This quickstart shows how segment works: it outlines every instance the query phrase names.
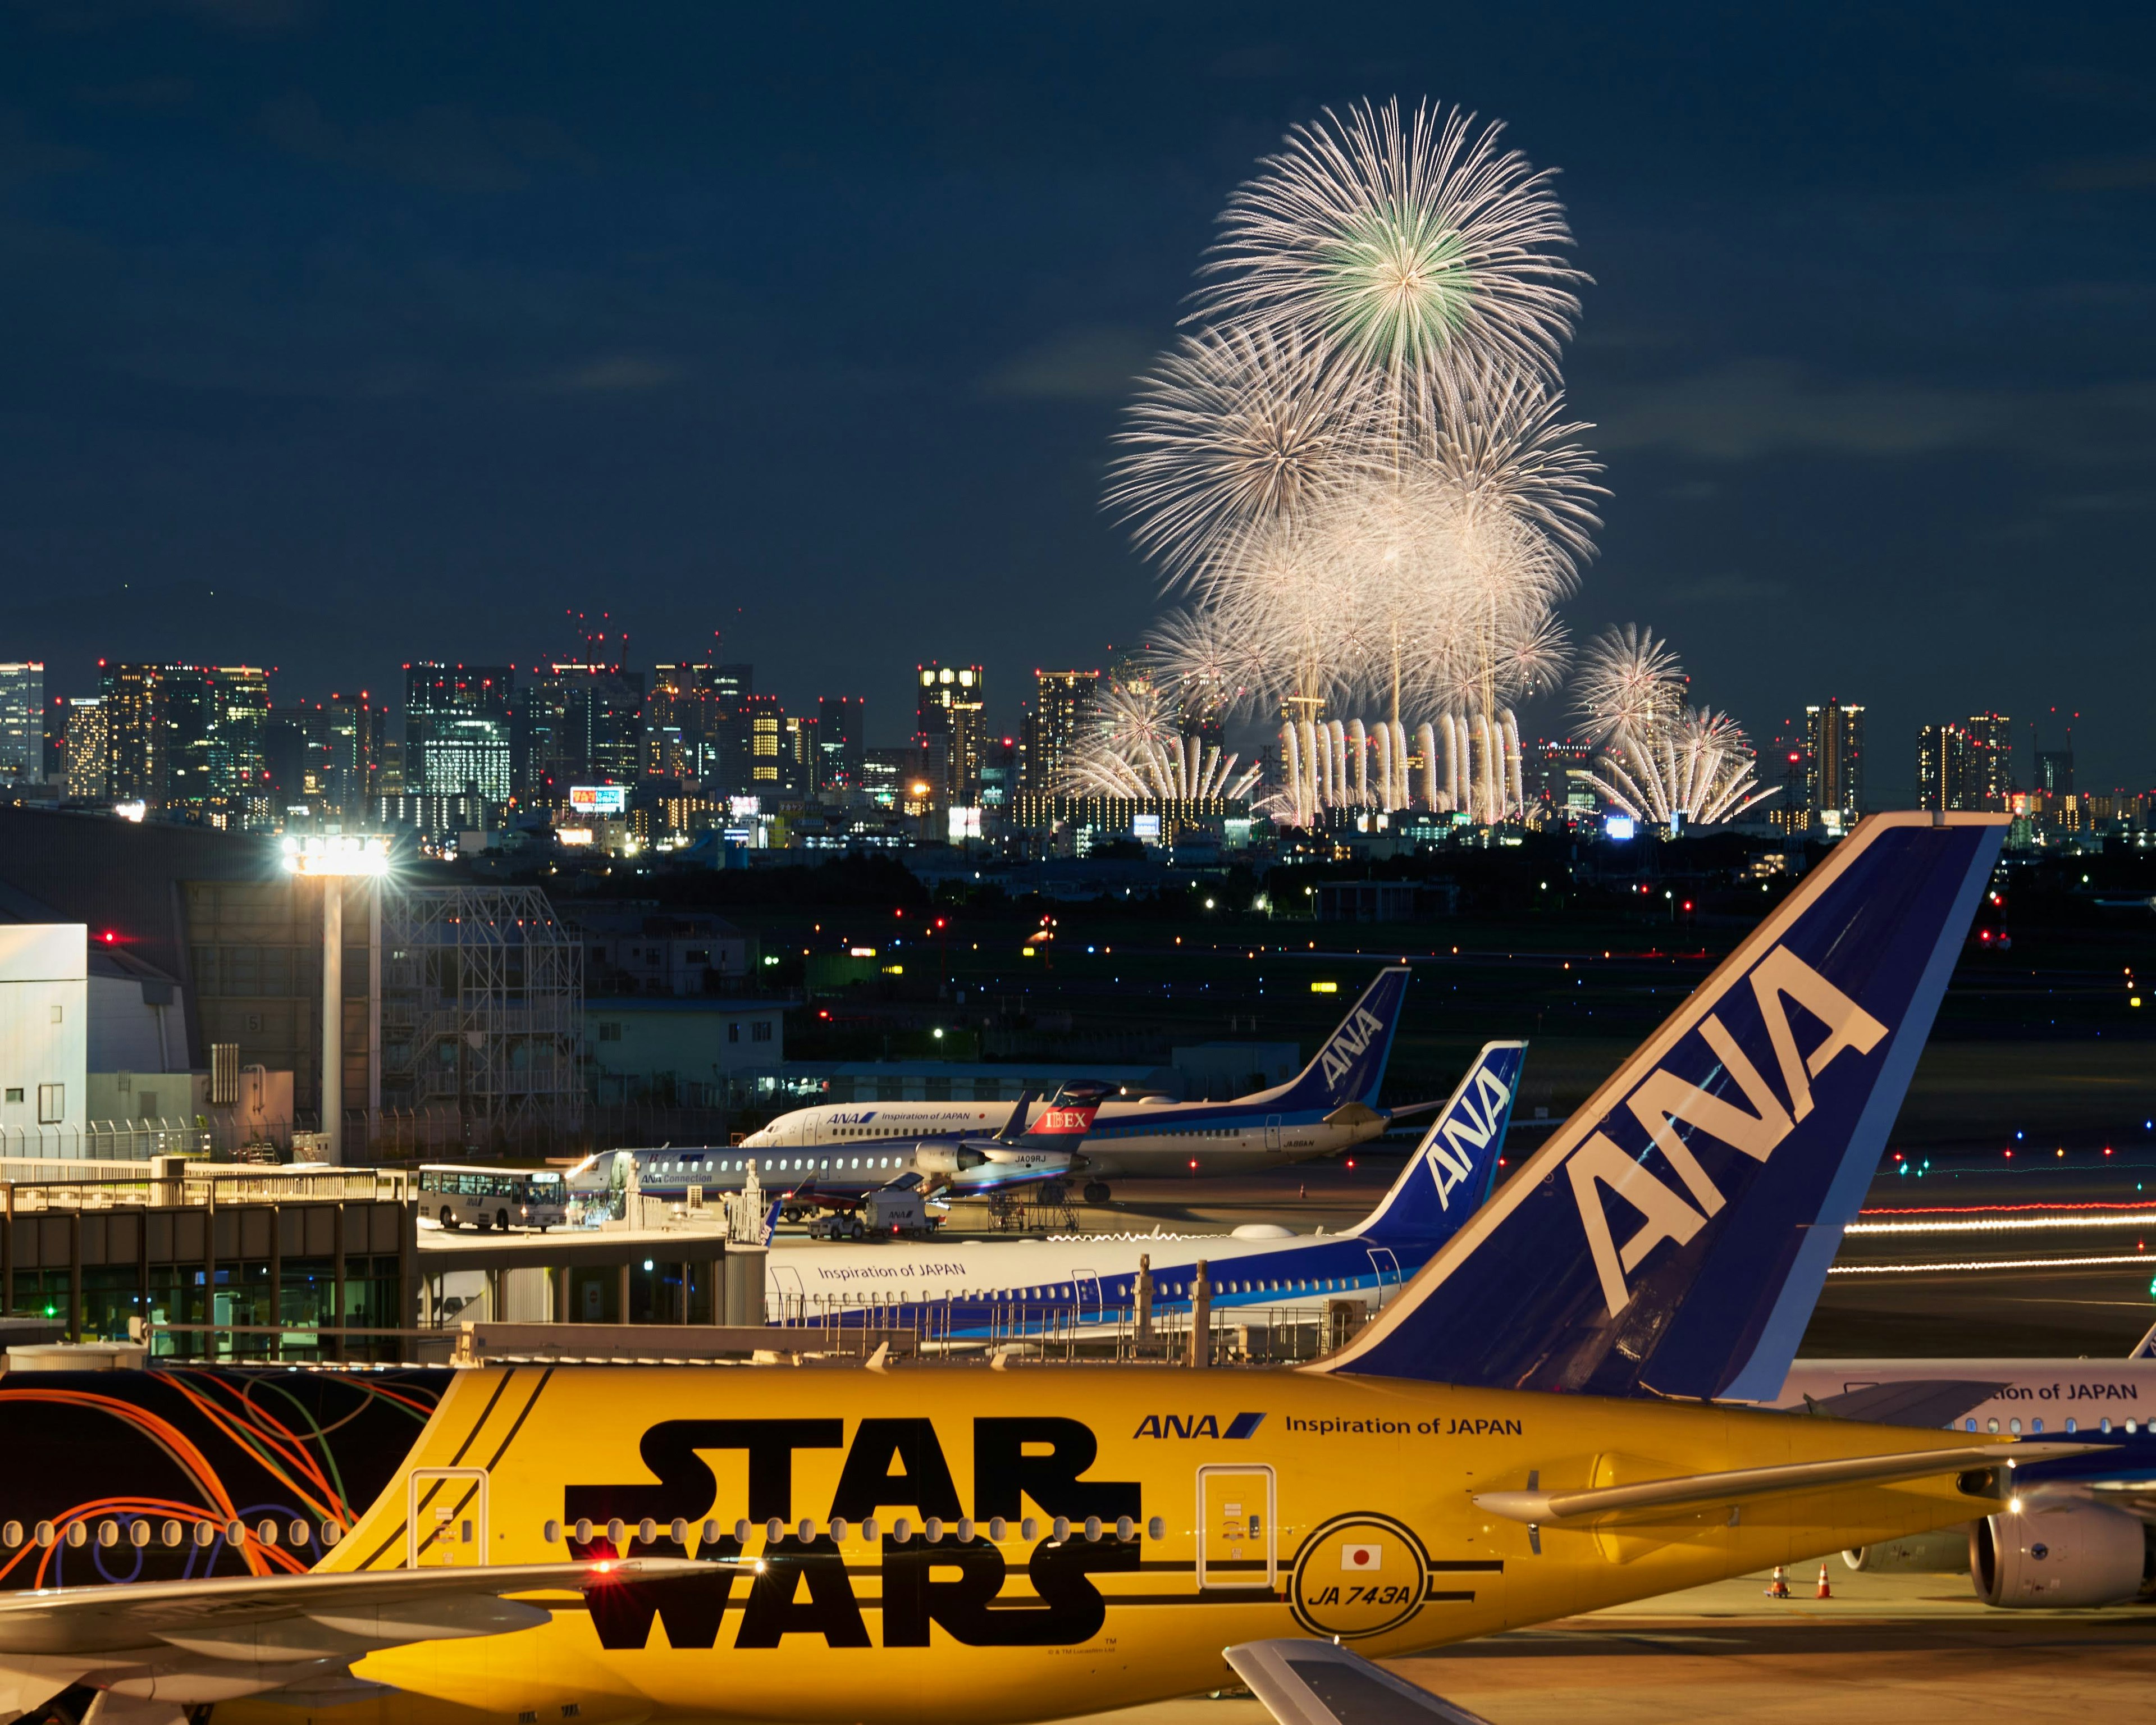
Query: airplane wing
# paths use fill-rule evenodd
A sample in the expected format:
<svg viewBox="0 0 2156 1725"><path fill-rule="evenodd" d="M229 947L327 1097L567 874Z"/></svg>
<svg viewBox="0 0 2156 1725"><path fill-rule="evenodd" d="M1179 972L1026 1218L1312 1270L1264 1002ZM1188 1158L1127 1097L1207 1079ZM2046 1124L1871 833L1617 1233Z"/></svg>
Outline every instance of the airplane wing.
<svg viewBox="0 0 2156 1725"><path fill-rule="evenodd" d="M294 1660L334 1650L331 1642L354 1638L382 1645L491 1634L545 1620L545 1609L514 1602L506 1594L588 1592L623 1581L711 1574L712 1563L686 1559L641 1558L517 1565L245 1576L31 1589L0 1593L0 1661L15 1654L66 1655L141 1649L155 1641L199 1651L208 1644L247 1647L246 1657L256 1658L270 1645L290 1645ZM264 1635L270 1625L291 1627L291 1635Z"/></svg>
<svg viewBox="0 0 2156 1725"><path fill-rule="evenodd" d="M2076 1443L2024 1442L1982 1445L1835 1459L1679 1476L1633 1484L1568 1491L1509 1491L1476 1494L1472 1500L1477 1507L1512 1520L1549 1527L1601 1520L1650 1519L1666 1511L1735 1502L1755 1497L1789 1495L1835 1486L1884 1485L2010 1462L2028 1462L2090 1452L2103 1446Z"/></svg>
<svg viewBox="0 0 2156 1725"><path fill-rule="evenodd" d="M0 1721L13 1721L79 1681L100 1689L100 1721L141 1715L142 1725L170 1725L185 1707L287 1690L326 1692L353 1687L345 1667L367 1653L423 1640L494 1635L547 1622L547 1608L506 1595L593 1593L625 1579L647 1582L711 1574L712 1563L669 1558L536 1564L234 1577L33 1589L0 1594Z"/></svg>
<svg viewBox="0 0 2156 1725"><path fill-rule="evenodd" d="M1332 1641L1276 1639L1240 1644L1225 1648L1223 1657L1279 1725L1488 1725L1486 1721L1391 1674Z"/></svg>

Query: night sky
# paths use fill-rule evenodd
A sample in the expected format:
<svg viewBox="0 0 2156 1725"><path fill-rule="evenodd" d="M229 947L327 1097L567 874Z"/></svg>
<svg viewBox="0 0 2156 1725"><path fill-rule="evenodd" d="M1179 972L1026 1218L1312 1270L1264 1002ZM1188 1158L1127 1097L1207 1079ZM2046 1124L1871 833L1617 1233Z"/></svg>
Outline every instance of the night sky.
<svg viewBox="0 0 2156 1725"><path fill-rule="evenodd" d="M45 657L55 693L90 690L98 656L272 663L280 696L393 686L406 659L529 662L578 650L565 609L609 610L635 664L701 655L714 634L793 708L824 693L865 693L872 742L903 740L916 660L985 663L996 722L1010 726L1033 666L1096 664L1156 614L1153 580L1096 501L1127 379L1171 334L1223 199L1291 122L1362 96L1442 97L1508 120L1512 144L1558 167L1590 286L1567 379L1610 470L1602 554L1567 613L1577 636L1634 620L1669 634L1705 699L1767 738L1809 699L1869 703L1873 802L1913 798L1915 726L1989 707L2045 719L2048 747L2076 709L2081 788L2156 781L2156 619L2148 582L2156 490L2156 44L2147 8L1764 8L1083 6L752 8L748 7L50 3L0 10L0 658Z"/></svg>

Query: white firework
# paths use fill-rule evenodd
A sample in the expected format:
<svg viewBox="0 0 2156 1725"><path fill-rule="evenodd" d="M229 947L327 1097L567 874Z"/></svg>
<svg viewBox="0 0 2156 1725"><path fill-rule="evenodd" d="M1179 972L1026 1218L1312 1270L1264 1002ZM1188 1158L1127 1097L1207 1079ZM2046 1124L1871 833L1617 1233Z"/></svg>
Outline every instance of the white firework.
<svg viewBox="0 0 2156 1725"><path fill-rule="evenodd" d="M1149 655L1161 685L1173 696L1184 720L1222 721L1245 716L1276 681L1278 670L1264 649L1265 635L1234 629L1219 609L1183 609L1168 614L1154 626Z"/></svg>
<svg viewBox="0 0 2156 1725"><path fill-rule="evenodd" d="M1245 796L1260 775L1256 767L1237 771L1238 757L1178 728L1169 695L1153 681L1137 685L1114 684L1093 704L1089 735L1077 751L1066 773L1064 790L1073 794L1096 794L1142 800L1184 800Z"/></svg>
<svg viewBox="0 0 2156 1725"><path fill-rule="evenodd" d="M1183 339L1145 377L1116 440L1124 450L1111 465L1106 505L1130 523L1140 548L1158 558L1168 584L1196 579L1208 562L1250 532L1301 521L1328 495L1354 480L1372 459L1374 399L1368 376L1354 367L1330 362L1322 344L1296 330L1205 329Z"/></svg>
<svg viewBox="0 0 2156 1725"><path fill-rule="evenodd" d="M1774 793L1756 784L1754 753L1742 729L1724 713L1686 705L1686 682L1674 652L1645 629L1629 625L1608 631L1590 649L1579 692L1585 732L1603 750L1586 781L1614 807L1640 819L1666 827L1714 824L1734 818Z"/></svg>
<svg viewBox="0 0 2156 1725"><path fill-rule="evenodd" d="M1587 651L1578 684L1577 698L1587 738L1602 743L1626 734L1650 735L1667 728L1683 708L1687 685L1678 660L1667 644L1639 625L1627 624L1606 630Z"/></svg>
<svg viewBox="0 0 2156 1725"><path fill-rule="evenodd" d="M1198 320L1318 335L1334 351L1389 380L1396 414L1420 416L1432 409L1445 374L1476 366L1536 373L1551 372L1579 309L1573 287L1586 279L1563 254L1573 241L1549 172L1500 146L1502 124L1481 126L1463 110L1424 103L1404 117L1396 98L1379 107L1365 101L1291 131L1283 149L1232 196L1199 299Z"/></svg>

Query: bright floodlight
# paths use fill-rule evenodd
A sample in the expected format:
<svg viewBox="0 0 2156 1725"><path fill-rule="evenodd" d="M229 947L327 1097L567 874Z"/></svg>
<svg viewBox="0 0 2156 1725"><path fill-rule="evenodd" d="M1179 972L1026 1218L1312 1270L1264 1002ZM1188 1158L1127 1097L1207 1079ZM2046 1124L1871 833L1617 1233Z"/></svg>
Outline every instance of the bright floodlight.
<svg viewBox="0 0 2156 1725"><path fill-rule="evenodd" d="M286 871L305 876L375 876L387 873L389 865L389 841L386 837L311 836L302 839L286 837L282 842L282 865Z"/></svg>

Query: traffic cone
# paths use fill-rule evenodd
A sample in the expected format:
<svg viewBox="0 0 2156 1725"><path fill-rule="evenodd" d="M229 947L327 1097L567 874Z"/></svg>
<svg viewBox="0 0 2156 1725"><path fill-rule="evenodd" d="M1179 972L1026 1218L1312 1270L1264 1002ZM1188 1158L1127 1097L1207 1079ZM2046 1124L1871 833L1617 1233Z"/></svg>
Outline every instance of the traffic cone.
<svg viewBox="0 0 2156 1725"><path fill-rule="evenodd" d="M1779 1564L1775 1567L1770 1584L1765 1590L1766 1596L1787 1599L1790 1595L1784 1566Z"/></svg>
<svg viewBox="0 0 2156 1725"><path fill-rule="evenodd" d="M1823 1563L1820 1569L1815 1598L1819 1599L1830 1599L1833 1596L1830 1584L1827 1566Z"/></svg>

